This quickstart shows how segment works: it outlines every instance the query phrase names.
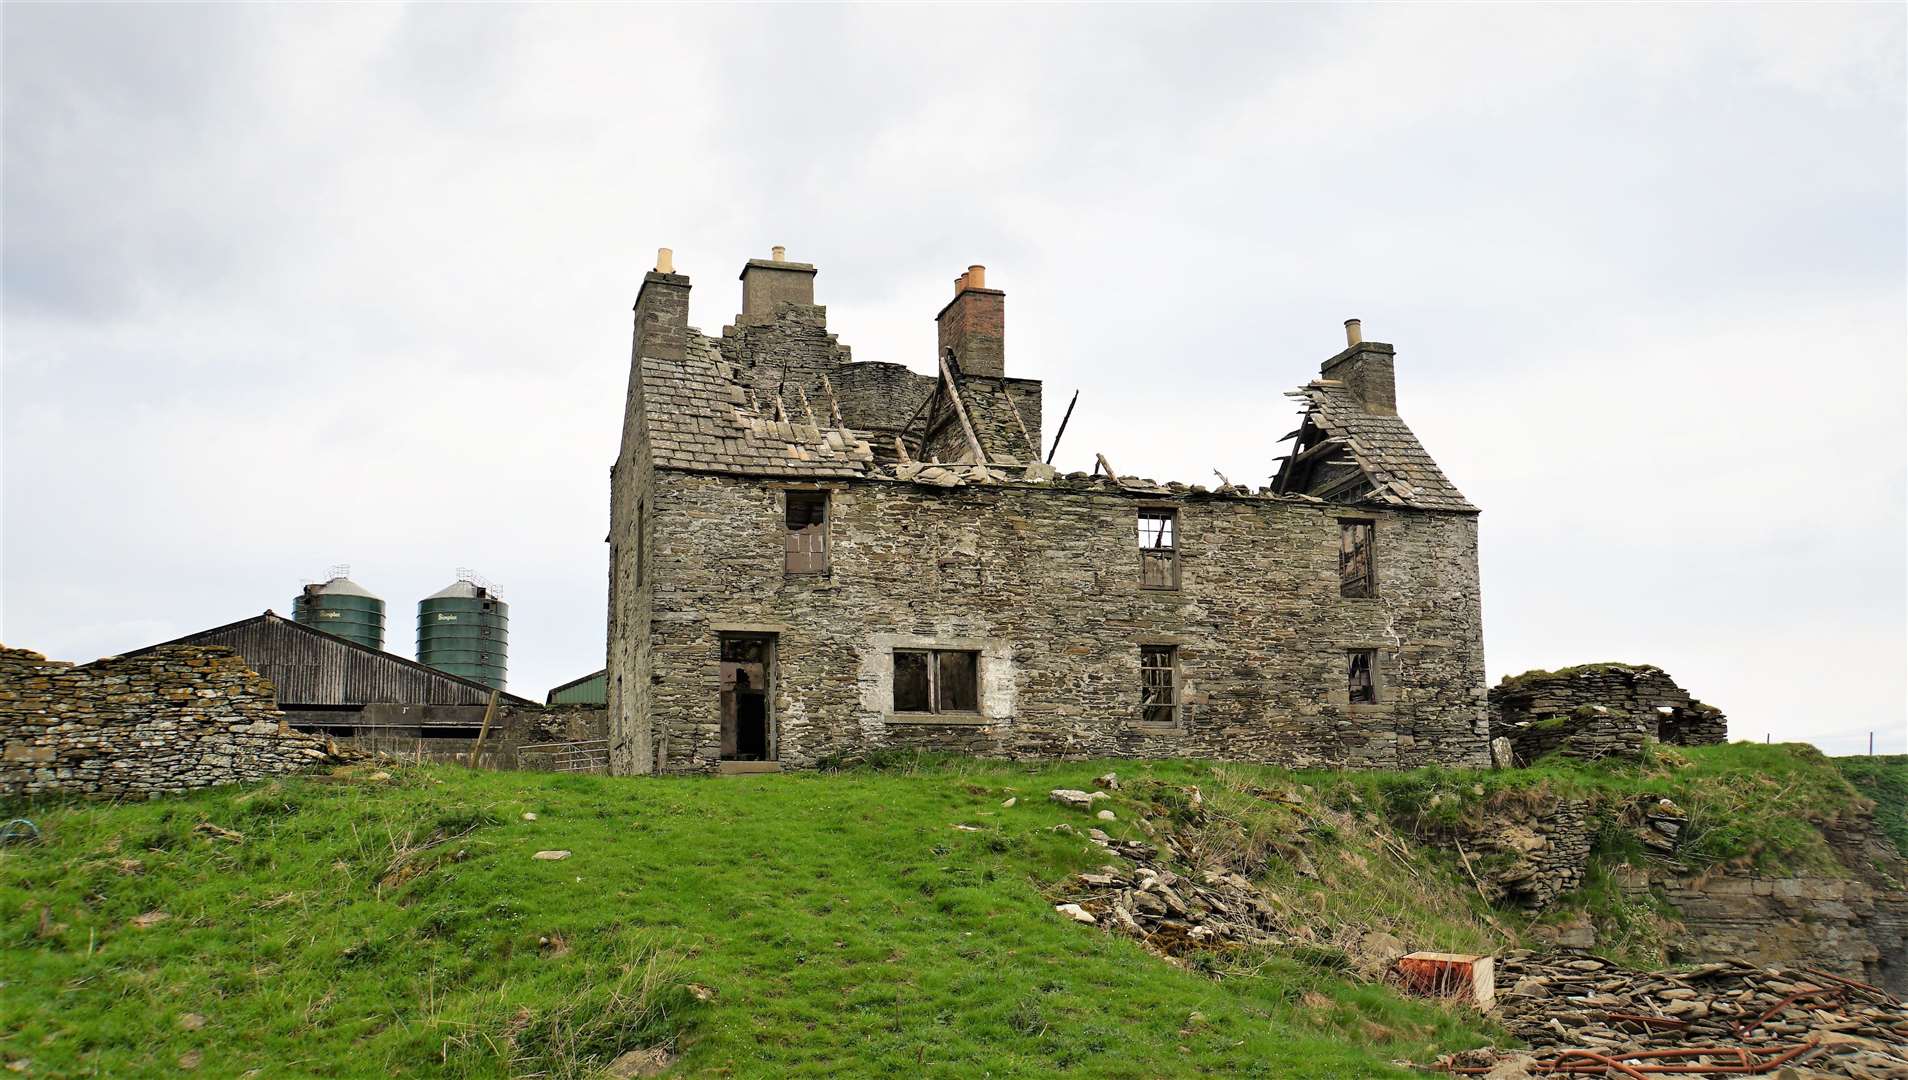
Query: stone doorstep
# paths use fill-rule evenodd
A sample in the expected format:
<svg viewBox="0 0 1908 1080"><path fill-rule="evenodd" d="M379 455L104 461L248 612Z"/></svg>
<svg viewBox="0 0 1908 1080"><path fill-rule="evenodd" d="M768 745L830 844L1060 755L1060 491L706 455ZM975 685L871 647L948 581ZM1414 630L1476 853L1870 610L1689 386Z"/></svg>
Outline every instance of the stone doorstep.
<svg viewBox="0 0 1908 1080"><path fill-rule="evenodd" d="M741 776L780 773L782 769L779 761L720 761L718 768L718 776Z"/></svg>

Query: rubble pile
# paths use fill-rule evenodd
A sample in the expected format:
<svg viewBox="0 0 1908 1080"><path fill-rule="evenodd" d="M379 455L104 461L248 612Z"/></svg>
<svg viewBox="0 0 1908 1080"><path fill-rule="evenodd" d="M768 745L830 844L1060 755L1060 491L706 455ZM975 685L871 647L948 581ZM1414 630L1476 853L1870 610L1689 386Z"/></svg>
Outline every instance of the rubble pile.
<svg viewBox="0 0 1908 1080"><path fill-rule="evenodd" d="M1822 972L1758 967L1739 961L1712 962L1678 972L1637 972L1588 954L1566 952L1544 955L1518 949L1499 958L1496 970L1497 1020L1535 1050L1530 1075L1583 1072L1593 1075L1774 1075L1848 1077L1866 1080L1908 1080L1908 1011L1897 998L1878 988ZM1495 1055L1471 1053L1441 1063L1451 1073L1486 1075L1497 1065Z"/></svg>
<svg viewBox="0 0 1908 1080"><path fill-rule="evenodd" d="M1111 840L1095 828L1087 835L1096 842L1135 862L1131 866L1104 865L1096 872L1078 875L1076 879L1084 888L1071 904L1091 917L1077 920L1102 924L1135 938L1165 955L1176 956L1195 949L1231 944L1269 944L1289 939L1282 933L1276 911L1247 879L1229 871L1205 870L1196 878L1152 865L1154 851L1135 851L1147 845Z"/></svg>
<svg viewBox="0 0 1908 1080"><path fill-rule="evenodd" d="M1242 875L1220 866L1182 874L1166 867L1169 861L1183 866L1195 864L1174 834L1160 837L1165 850L1148 843L1114 838L1096 827L1084 831L1091 842L1129 862L1125 865L1107 863L1094 872L1077 875L1067 903L1056 904L1056 910L1079 922L1101 925L1137 939L1163 955L1178 956L1196 949L1226 945L1265 944L1291 940L1267 896ZM1086 810L1106 794L1063 789L1050 792L1052 801ZM1118 788L1117 778L1110 774L1095 780L1100 788ZM1184 789L1196 811L1202 803L1197 788Z"/></svg>

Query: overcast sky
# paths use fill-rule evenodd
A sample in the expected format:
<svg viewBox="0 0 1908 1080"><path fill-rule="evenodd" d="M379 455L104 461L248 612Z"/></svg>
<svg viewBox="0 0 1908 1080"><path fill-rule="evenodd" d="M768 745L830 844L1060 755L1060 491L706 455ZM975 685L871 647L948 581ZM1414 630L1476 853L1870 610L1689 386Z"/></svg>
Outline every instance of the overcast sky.
<svg viewBox="0 0 1908 1080"><path fill-rule="evenodd" d="M777 244L821 267L816 295L854 356L931 370L934 315L969 262L1008 294L1008 372L1046 380L1050 437L1068 395L1082 393L1055 464L1084 470L1101 450L1126 474L1263 483L1296 412L1282 393L1314 376L1355 314L1370 338L1396 344L1400 411L1482 515L1489 676L1605 659L1655 663L1730 716L1736 738L1810 739L1834 753L1904 745L1907 585L1904 6L731 7L31 6L4 6L4 493L0 641L81 661L290 605L299 584L341 561L391 606L387 647L412 655L415 602L473 566L512 604L511 689L531 696L602 666L608 486L627 374L631 302L660 245L693 280L692 323L714 333L738 310L740 264Z"/></svg>

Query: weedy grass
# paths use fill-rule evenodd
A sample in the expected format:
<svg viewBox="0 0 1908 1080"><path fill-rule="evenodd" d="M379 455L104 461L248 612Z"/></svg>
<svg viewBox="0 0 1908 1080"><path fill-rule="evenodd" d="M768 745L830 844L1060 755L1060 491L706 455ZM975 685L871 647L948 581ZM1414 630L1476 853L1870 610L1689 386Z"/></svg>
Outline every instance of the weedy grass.
<svg viewBox="0 0 1908 1080"><path fill-rule="evenodd" d="M1853 786L1875 804L1875 814L1878 825L1904 857L1908 859L1908 755L1842 757L1835 760L1837 766Z"/></svg>
<svg viewBox="0 0 1908 1080"><path fill-rule="evenodd" d="M986 762L899 758L885 767L737 779L595 777L403 767L389 781L294 779L128 804L53 803L25 809L44 829L45 843L0 849L0 1057L32 1076L173 1076L184 1063L209 1076L590 1076L622 1051L662 1045L682 1055L672 1076L1193 1076L1366 1077L1404 1074L1391 1063L1485 1040L1474 1018L1346 979L1328 959L1232 955L1222 976L1157 960L1134 943L1058 918L1046 889L1107 859L1103 851L1053 825L1098 823L1047 801L1048 788L1086 785L1103 764L1026 767ZM1221 787L1205 765L1125 763L1121 777ZM1133 805L1120 796L1110 832L1132 829ZM560 862L531 858L550 848L574 853Z"/></svg>
<svg viewBox="0 0 1908 1080"><path fill-rule="evenodd" d="M1324 773L1307 776L1327 791L1350 791L1417 829L1449 827L1501 799L1552 796L1586 798L1605 816L1633 801L1669 798L1689 817L1678 859L1697 869L1720 864L1772 873L1847 873L1826 843L1819 826L1840 820L1861 808L1861 795L1830 759L1808 744L1731 744L1700 747L1653 746L1642 761L1606 760L1588 763L1552 756L1525 768L1486 772L1430 768L1402 772Z"/></svg>

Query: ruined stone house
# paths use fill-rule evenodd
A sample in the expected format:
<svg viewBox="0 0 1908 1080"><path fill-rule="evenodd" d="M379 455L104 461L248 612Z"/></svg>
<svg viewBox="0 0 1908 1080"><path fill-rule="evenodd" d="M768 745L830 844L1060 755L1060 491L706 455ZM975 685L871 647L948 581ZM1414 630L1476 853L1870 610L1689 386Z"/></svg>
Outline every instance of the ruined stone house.
<svg viewBox="0 0 1908 1080"><path fill-rule="evenodd" d="M606 689L615 772L745 772L814 765L888 748L938 748L989 756L1174 756L1345 766L1488 765L1475 509L1447 480L1396 412L1392 346L1363 340L1348 322L1349 344L1293 395L1303 416L1269 486L1164 484L1116 473L1102 455L1093 473L1058 474L1042 460L1048 409L1039 381L1008 372L1003 295L973 266L937 315L938 347L918 365L854 361L815 302L815 266L786 260L781 251L743 266L741 313L715 337L688 325L689 277L675 272L666 250L639 290L621 451L613 468Z"/></svg>

